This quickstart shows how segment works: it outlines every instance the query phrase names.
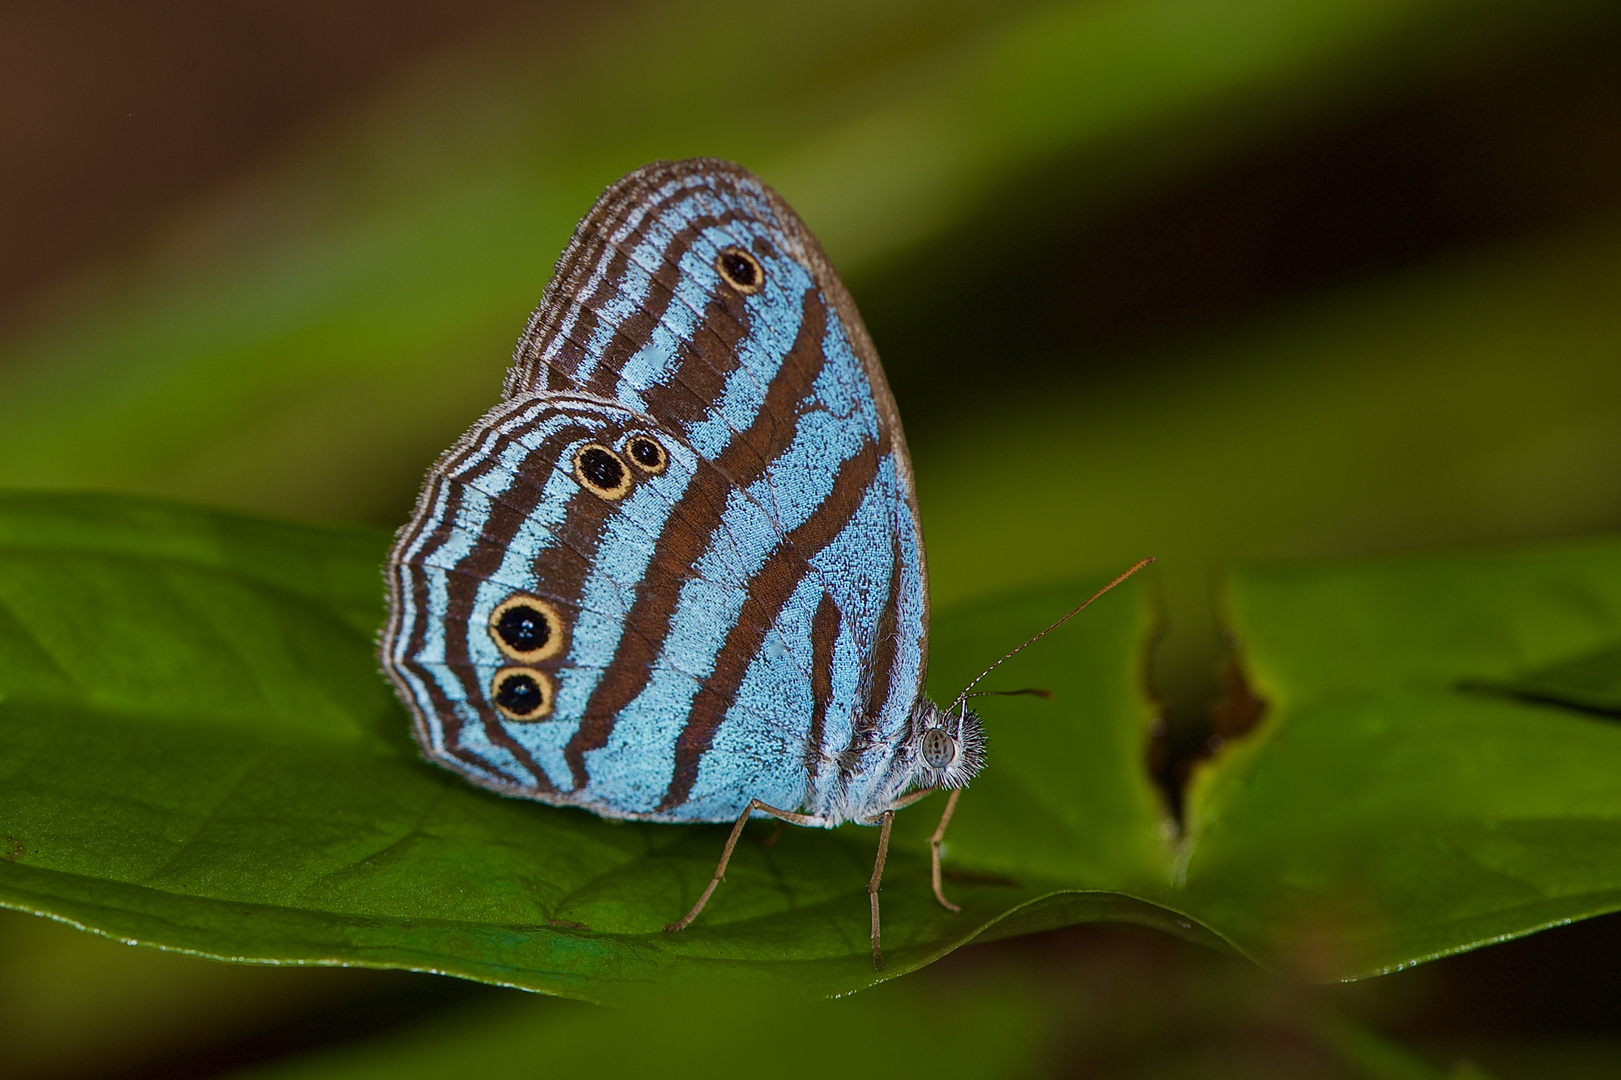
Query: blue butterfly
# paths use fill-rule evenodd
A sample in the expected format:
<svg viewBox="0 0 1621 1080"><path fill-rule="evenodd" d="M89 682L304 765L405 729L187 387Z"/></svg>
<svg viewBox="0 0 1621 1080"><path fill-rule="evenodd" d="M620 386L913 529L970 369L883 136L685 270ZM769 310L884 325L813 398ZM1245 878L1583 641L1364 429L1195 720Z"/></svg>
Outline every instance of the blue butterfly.
<svg viewBox="0 0 1621 1080"><path fill-rule="evenodd" d="M933 839L934 891L942 904L939 845L959 792L984 764L983 728L961 698L945 710L924 699L929 601L915 484L896 406L855 305L818 244L786 202L744 168L720 160L696 159L645 166L612 185L578 226L518 346L501 401L436 462L387 563L390 615L381 642L381 664L414 716L416 737L428 757L495 791L633 821L736 823L714 877L675 931L693 922L720 880L745 821L756 815L827 829L849 821L882 827L870 886L873 959L881 964L877 891L895 811L940 788L954 792Z"/></svg>

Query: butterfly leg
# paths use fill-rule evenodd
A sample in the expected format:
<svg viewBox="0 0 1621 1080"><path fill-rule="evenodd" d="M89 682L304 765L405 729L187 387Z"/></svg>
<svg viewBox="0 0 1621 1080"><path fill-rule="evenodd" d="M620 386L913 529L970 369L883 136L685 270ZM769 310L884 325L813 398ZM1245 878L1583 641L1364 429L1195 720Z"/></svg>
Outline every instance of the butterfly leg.
<svg viewBox="0 0 1621 1080"><path fill-rule="evenodd" d="M883 970L883 961L880 942L880 909L878 893L881 879L886 860L894 814L894 809L883 812L880 818L880 835L874 868L868 885L871 913L871 942L875 970Z"/></svg>
<svg viewBox="0 0 1621 1080"><path fill-rule="evenodd" d="M963 789L957 788L952 790L936 829L930 838L932 883L934 893L939 903L948 910L958 914L962 908L948 899L943 892L941 851L944 835L952 817Z"/></svg>
<svg viewBox="0 0 1621 1080"><path fill-rule="evenodd" d="M724 877L726 869L744 827L755 810L763 811L782 821L799 825L816 825L818 821L806 815L780 810L755 799L747 806L732 829L712 879L689 912L680 920L665 927L666 932L675 932L683 930L691 924L701 912Z"/></svg>

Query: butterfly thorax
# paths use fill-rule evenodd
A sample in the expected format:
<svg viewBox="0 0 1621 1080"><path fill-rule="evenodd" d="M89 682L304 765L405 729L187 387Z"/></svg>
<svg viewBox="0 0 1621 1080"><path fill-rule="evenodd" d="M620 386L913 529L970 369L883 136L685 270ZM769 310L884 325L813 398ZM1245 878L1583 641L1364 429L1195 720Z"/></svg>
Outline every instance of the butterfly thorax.
<svg viewBox="0 0 1621 1080"><path fill-rule="evenodd" d="M869 824L914 792L966 787L983 766L985 747L983 728L975 711L942 708L922 697L914 705L901 731L892 739L877 737L842 764L841 774L850 780L813 794L806 809L832 826L849 820Z"/></svg>

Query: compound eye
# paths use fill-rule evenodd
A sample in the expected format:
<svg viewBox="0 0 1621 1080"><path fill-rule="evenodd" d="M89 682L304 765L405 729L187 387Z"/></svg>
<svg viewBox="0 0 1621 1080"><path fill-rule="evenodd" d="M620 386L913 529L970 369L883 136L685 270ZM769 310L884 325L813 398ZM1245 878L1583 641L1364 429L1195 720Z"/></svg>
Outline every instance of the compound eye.
<svg viewBox="0 0 1621 1080"><path fill-rule="evenodd" d="M489 631L496 645L505 655L520 661L533 662L549 658L561 652L564 638L564 622L551 604L531 596L516 593L495 608L489 619Z"/></svg>
<svg viewBox="0 0 1621 1080"><path fill-rule="evenodd" d="M550 678L543 672L530 668L515 667L504 669L496 673L491 686L491 697L499 712L509 719L517 721L533 721L543 719L552 712L553 690Z"/></svg>
<svg viewBox="0 0 1621 1080"><path fill-rule="evenodd" d="M631 490L632 476L629 468L612 450L599 444L589 444L576 451L574 459L574 474L580 484L606 500L619 500Z"/></svg>
<svg viewBox="0 0 1621 1080"><path fill-rule="evenodd" d="M924 732L920 741L920 752L925 763L932 769L942 770L948 767L956 757L957 749L956 740L940 728L930 728Z"/></svg>
<svg viewBox="0 0 1621 1080"><path fill-rule="evenodd" d="M733 289L744 295L751 295L758 292L764 284L764 270L756 258L744 249L735 246L723 249L716 258L716 266L721 276Z"/></svg>
<svg viewBox="0 0 1621 1080"><path fill-rule="evenodd" d="M661 474L668 467L668 454L664 447L656 440L650 437L638 435L629 439L625 446L626 454L634 464L644 472L654 475Z"/></svg>

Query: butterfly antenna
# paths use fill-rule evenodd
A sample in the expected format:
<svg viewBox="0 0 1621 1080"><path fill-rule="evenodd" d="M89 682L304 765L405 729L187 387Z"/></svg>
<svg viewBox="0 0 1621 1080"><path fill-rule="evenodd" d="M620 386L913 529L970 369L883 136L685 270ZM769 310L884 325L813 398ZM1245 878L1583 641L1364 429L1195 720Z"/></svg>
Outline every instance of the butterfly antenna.
<svg viewBox="0 0 1621 1080"><path fill-rule="evenodd" d="M946 711L965 705L967 698L974 695L970 693L976 685L1007 660L1061 626L1103 595L1128 579L1154 561L1154 557L1150 556L1141 560L1098 590L1082 603L1048 626L1002 656L966 686Z"/></svg>

